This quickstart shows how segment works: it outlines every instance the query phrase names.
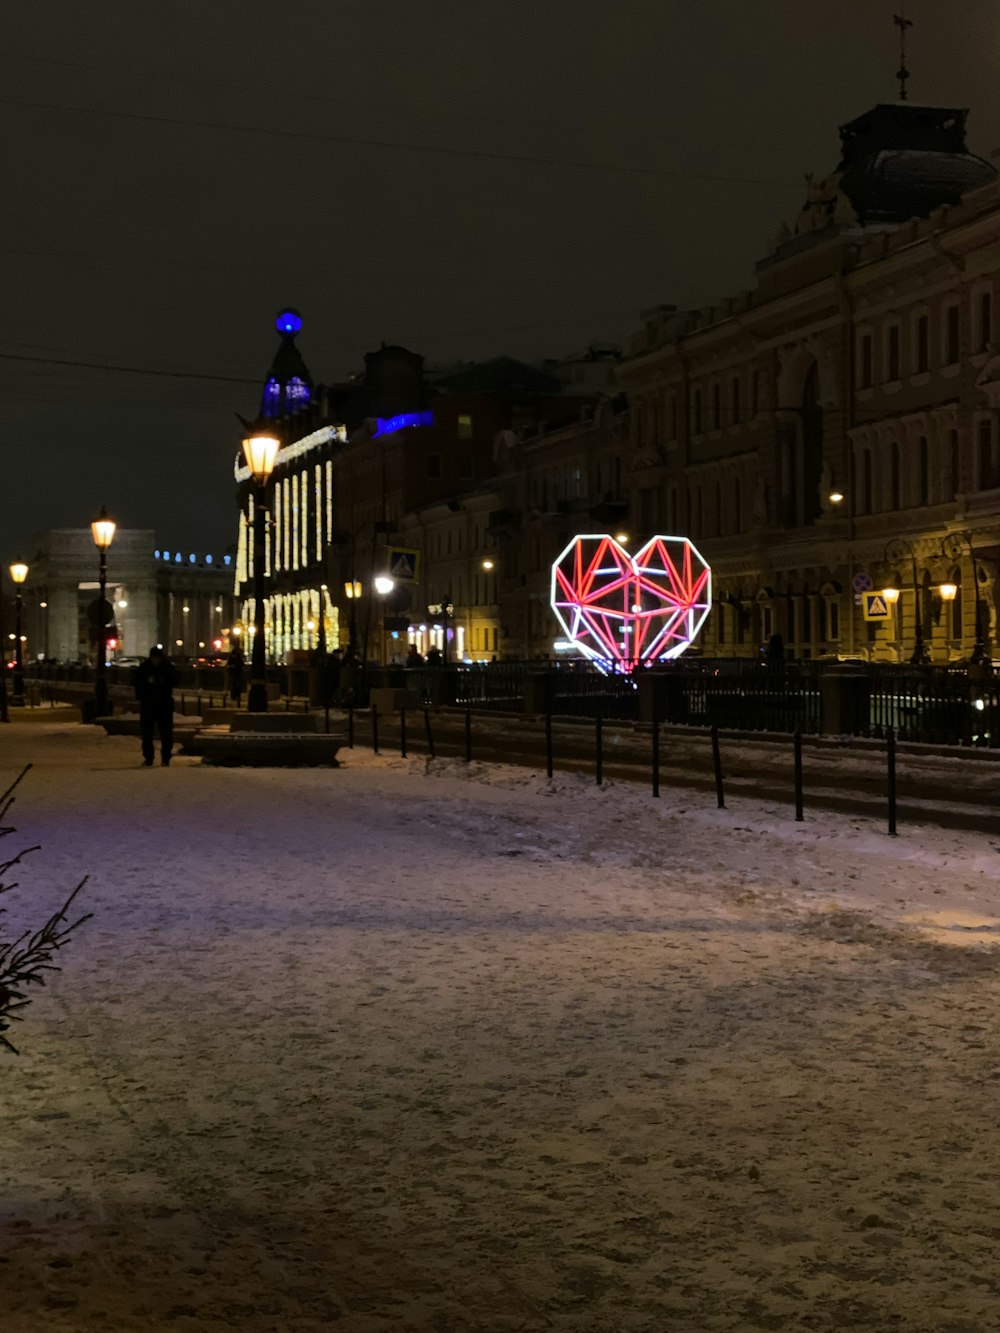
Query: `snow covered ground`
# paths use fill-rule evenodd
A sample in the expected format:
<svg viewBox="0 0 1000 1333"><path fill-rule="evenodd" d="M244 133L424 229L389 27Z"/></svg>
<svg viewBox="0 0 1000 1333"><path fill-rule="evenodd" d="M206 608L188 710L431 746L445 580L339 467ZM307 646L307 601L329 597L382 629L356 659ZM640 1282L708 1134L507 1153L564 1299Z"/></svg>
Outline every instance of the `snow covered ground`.
<svg viewBox="0 0 1000 1333"><path fill-rule="evenodd" d="M181 757L168 769L138 767L137 743L76 726L17 723L0 731L0 780L34 760L15 809L21 843L42 843L10 901L12 917L36 921L87 871L86 907L95 912L14 1035L23 1054L2 1058L0 1301L3 1333L118 1333L229 1329L247 1333L467 1333L850 1329L940 1333L1000 1329L1000 1115L998 838L908 826L890 840L880 824L829 813L795 824L788 808L735 797L723 812L702 792L654 801L645 790L577 777L347 752L340 770L215 770Z"/></svg>

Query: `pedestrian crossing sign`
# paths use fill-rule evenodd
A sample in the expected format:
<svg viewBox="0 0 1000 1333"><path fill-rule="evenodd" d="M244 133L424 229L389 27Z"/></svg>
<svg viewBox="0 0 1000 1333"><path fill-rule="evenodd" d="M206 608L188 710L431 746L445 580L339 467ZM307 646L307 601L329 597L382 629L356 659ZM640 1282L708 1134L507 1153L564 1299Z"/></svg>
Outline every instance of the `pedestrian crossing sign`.
<svg viewBox="0 0 1000 1333"><path fill-rule="evenodd" d="M418 582L419 564L419 551L415 549L393 547L388 549L388 574L397 582L407 582L414 583Z"/></svg>
<svg viewBox="0 0 1000 1333"><path fill-rule="evenodd" d="M882 591L871 591L862 594L863 617L867 621L881 621L888 620L891 615L891 608Z"/></svg>

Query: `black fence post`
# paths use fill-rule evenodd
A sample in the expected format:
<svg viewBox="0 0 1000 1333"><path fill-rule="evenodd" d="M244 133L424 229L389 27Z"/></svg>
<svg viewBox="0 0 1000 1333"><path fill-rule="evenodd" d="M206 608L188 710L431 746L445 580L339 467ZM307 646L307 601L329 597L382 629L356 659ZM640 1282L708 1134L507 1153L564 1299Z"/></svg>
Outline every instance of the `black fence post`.
<svg viewBox="0 0 1000 1333"><path fill-rule="evenodd" d="M406 727L406 712L405 708L400 708L400 751L401 757L406 758L407 754Z"/></svg>
<svg viewBox="0 0 1000 1333"><path fill-rule="evenodd" d="M427 742L430 759L435 759L435 750L432 730L429 709L424 707L424 716Z"/></svg>
<svg viewBox="0 0 1000 1333"><path fill-rule="evenodd" d="M652 724L652 794L654 798L658 798L660 794L660 745L659 720L654 716Z"/></svg>
<svg viewBox="0 0 1000 1333"><path fill-rule="evenodd" d="M795 821L803 822L803 781L802 758L802 737L800 732L796 731L793 736L794 756L795 813Z"/></svg>
<svg viewBox="0 0 1000 1333"><path fill-rule="evenodd" d="M725 803L722 767L718 731L718 727L713 725L711 729L711 735L714 771L717 796L717 804L719 809L725 809Z"/></svg>
<svg viewBox="0 0 1000 1333"><path fill-rule="evenodd" d="M353 706L348 706L348 748L354 749L354 711Z"/></svg>
<svg viewBox="0 0 1000 1333"><path fill-rule="evenodd" d="M897 795L896 772L896 744L894 732L890 727L887 734L886 752L887 756L888 802L888 832L890 836L897 836Z"/></svg>
<svg viewBox="0 0 1000 1333"><path fill-rule="evenodd" d="M603 779L603 720L600 711L598 711L595 718L596 775L596 785L602 785Z"/></svg>
<svg viewBox="0 0 1000 1333"><path fill-rule="evenodd" d="M373 703L370 708L372 729L372 740L373 752L378 753L379 749L378 726L378 707Z"/></svg>
<svg viewBox="0 0 1000 1333"><path fill-rule="evenodd" d="M471 708L467 707L465 711L465 759L467 763L472 761L472 739L471 716Z"/></svg>
<svg viewBox="0 0 1000 1333"><path fill-rule="evenodd" d="M551 712L547 710L545 714L545 734L546 756L547 776L550 781L553 776L553 749L552 726L552 717Z"/></svg>

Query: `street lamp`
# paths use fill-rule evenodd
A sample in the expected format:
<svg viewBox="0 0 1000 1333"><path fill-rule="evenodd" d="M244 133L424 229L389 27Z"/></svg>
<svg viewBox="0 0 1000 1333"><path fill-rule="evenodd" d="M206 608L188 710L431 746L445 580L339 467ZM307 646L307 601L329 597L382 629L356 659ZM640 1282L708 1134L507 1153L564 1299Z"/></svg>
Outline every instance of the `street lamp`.
<svg viewBox="0 0 1000 1333"><path fill-rule="evenodd" d="M382 666L388 665L388 646L386 640L386 600L395 588L395 581L388 575L377 575L372 582L376 594L381 598L382 604L381 632L382 636Z"/></svg>
<svg viewBox="0 0 1000 1333"><path fill-rule="evenodd" d="M956 561L963 552L969 556L972 568L972 585L974 601L974 616L975 636L973 652L970 660L972 664L978 665L982 663L986 654L985 638L979 594L978 565L971 535L967 530L947 534L942 542L942 552L949 560Z"/></svg>
<svg viewBox="0 0 1000 1333"><path fill-rule="evenodd" d="M362 595L362 586L361 581L352 579L344 583L345 595L349 603L349 624L348 631L349 637L348 654L353 659L357 653L357 604Z"/></svg>
<svg viewBox="0 0 1000 1333"><path fill-rule="evenodd" d="M107 514L106 509L103 505L100 514L91 524L92 538L99 552L99 596L97 620L98 653L95 679L94 720L106 715L108 706L106 647L107 616L106 612L107 552L114 538L117 525Z"/></svg>
<svg viewBox="0 0 1000 1333"><path fill-rule="evenodd" d="M24 688L22 634L22 594L21 590L29 571L28 565L19 559L8 566L11 580L15 586L15 665L11 703L17 706L24 706Z"/></svg>
<svg viewBox="0 0 1000 1333"><path fill-rule="evenodd" d="M929 654L924 642L921 609L921 600L918 579L916 555L912 545L899 537L889 542L885 549L885 559L895 565L908 558L911 564L914 601L914 648L909 660L913 665L925 665L929 663Z"/></svg>
<svg viewBox="0 0 1000 1333"><path fill-rule="evenodd" d="M264 585L267 491L267 485L275 464L281 441L266 428L254 427L241 443L255 491L253 547L254 557L254 597L255 603L250 685L248 695L248 712L268 712L266 674Z"/></svg>

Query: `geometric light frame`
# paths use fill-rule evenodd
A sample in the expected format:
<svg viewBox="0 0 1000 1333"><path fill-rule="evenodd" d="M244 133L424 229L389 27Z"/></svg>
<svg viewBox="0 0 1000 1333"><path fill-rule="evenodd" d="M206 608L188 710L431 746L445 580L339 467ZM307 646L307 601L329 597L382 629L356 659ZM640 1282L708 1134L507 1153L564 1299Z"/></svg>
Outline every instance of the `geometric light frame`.
<svg viewBox="0 0 1000 1333"><path fill-rule="evenodd" d="M711 570L706 560L687 537L655 535L633 556L609 534L582 534L572 539L551 567L551 606L567 638L602 669L619 672L632 670L637 664L674 659L692 643L711 609Z"/></svg>

